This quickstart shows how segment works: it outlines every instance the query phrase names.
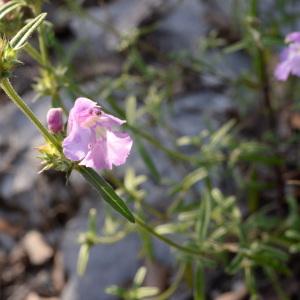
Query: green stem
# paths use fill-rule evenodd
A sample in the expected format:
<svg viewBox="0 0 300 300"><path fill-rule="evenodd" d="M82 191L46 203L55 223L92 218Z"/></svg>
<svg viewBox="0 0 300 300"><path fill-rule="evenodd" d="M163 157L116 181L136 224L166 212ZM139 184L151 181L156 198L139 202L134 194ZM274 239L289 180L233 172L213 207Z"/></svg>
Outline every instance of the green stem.
<svg viewBox="0 0 300 300"><path fill-rule="evenodd" d="M279 299L282 300L289 300L289 298L284 289L283 287L282 289L281 283L278 277L276 272L270 268L267 267L263 269L267 275L270 279L277 294Z"/></svg>
<svg viewBox="0 0 300 300"><path fill-rule="evenodd" d="M47 65L48 61L48 55L47 46L45 41L45 37L44 24L41 24L41 25L38 30L38 39L39 43L40 53L42 59L43 65ZM41 9L41 7L36 7L36 9L34 10L37 15L40 13Z"/></svg>
<svg viewBox="0 0 300 300"><path fill-rule="evenodd" d="M161 144L162 143L158 141L150 135L144 131L137 127L127 124L125 125L133 132L137 134L146 140L153 145L167 154L174 159L183 161L187 162L191 162L193 161L193 157L188 156L176 151L170 149Z"/></svg>
<svg viewBox="0 0 300 300"><path fill-rule="evenodd" d="M97 244L108 244L115 243L123 239L128 233L128 231L124 230L125 231L121 231L112 236L96 236L94 240L94 243Z"/></svg>
<svg viewBox="0 0 300 300"><path fill-rule="evenodd" d="M194 291L194 299L197 300L205 300L205 278L204 274L205 272L203 264L196 262L196 264L194 272L195 272L194 277L193 283Z"/></svg>
<svg viewBox="0 0 300 300"><path fill-rule="evenodd" d="M167 290L166 290L161 294L153 299L157 300L165 300L170 298L175 292L179 286L179 285L182 281L182 278L184 274L186 269L186 265L184 264L180 266L179 269L178 273L177 273L174 281Z"/></svg>
<svg viewBox="0 0 300 300"><path fill-rule="evenodd" d="M13 87L10 82L8 78L6 78L2 80L0 85L1 87L10 99L26 116L37 128L41 133L46 140L47 140L60 151L61 147L59 143L54 136L49 133L48 131L38 119L29 107L18 94Z"/></svg>
<svg viewBox="0 0 300 300"><path fill-rule="evenodd" d="M250 295L250 300L258 300L258 293L257 295L255 280L252 267L248 266L245 266L244 270L244 274L247 288Z"/></svg>
<svg viewBox="0 0 300 300"><path fill-rule="evenodd" d="M40 51L40 56L43 65L47 65L48 59L48 54L47 47L45 42L44 25L43 23L39 28L38 31L38 39ZM31 8L34 15L38 16L41 12L41 4L37 2L36 4L33 4Z"/></svg>
<svg viewBox="0 0 300 300"><path fill-rule="evenodd" d="M52 94L50 95L52 99L52 107L62 107L65 114L67 115L67 111L59 96L59 89L56 84L57 80L55 73L55 69L52 65L50 60L47 46L45 36L46 38L45 28L45 24L41 24L38 30L38 37L39 47L40 53L34 48L28 44L25 48L26 52L34 59L39 63L42 76L46 79L45 80L50 82L52 87L56 87L52 89ZM38 2L36 5L33 5L32 10L35 15L39 15L41 11L41 6Z"/></svg>
<svg viewBox="0 0 300 300"><path fill-rule="evenodd" d="M202 256L202 253L199 251L195 249L190 248L185 246L180 245L165 237L156 232L155 230L142 221L139 217L135 215L135 218L136 224L140 226L145 230L154 236L170 246L171 247L186 253L191 255ZM202 257L204 258L202 259L208 259L206 258Z"/></svg>
<svg viewBox="0 0 300 300"><path fill-rule="evenodd" d="M45 64L48 62L48 56L47 49L44 38L44 32L43 27L40 27L39 32L38 38L39 40L39 44L42 60L44 65Z"/></svg>
<svg viewBox="0 0 300 300"><path fill-rule="evenodd" d="M32 46L31 47L30 43L27 43L24 48L24 49L30 57L36 61L41 65L43 65L44 64L43 59L39 52Z"/></svg>

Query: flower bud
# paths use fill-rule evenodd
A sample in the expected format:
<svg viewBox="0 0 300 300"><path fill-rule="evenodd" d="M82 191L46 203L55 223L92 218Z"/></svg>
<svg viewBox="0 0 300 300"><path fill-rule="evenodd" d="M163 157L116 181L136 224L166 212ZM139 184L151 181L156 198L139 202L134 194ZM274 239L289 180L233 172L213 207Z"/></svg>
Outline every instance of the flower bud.
<svg viewBox="0 0 300 300"><path fill-rule="evenodd" d="M50 108L47 114L47 123L49 131L53 133L58 133L62 131L63 129L63 112L62 108Z"/></svg>

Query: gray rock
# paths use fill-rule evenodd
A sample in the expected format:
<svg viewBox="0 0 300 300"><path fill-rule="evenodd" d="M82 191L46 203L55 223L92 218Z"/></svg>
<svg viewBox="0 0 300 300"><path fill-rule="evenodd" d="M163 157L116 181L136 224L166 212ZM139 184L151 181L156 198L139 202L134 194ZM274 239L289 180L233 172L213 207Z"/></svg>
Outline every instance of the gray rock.
<svg viewBox="0 0 300 300"><path fill-rule="evenodd" d="M6 200L11 201L12 197L31 191L39 175L38 174L39 162L37 158L38 153L34 148L44 142L38 131L22 113L13 104L9 103L2 107L3 112L0 120L1 144L7 145L8 148L5 157L6 161L2 162L2 170L5 175L1 180L0 195ZM40 120L45 120L48 105L46 101L40 101L35 103L31 103L28 101L33 110L37 115ZM23 98L31 100L33 95L29 94Z"/></svg>
<svg viewBox="0 0 300 300"><path fill-rule="evenodd" d="M138 262L136 256L138 252L139 246L138 240L135 236L131 235L116 244L108 245L100 245L93 248L90 253L90 257L85 276L78 277L76 269L79 246L77 242L78 234L86 230L88 211L89 207L91 207L91 203L86 201L83 206L79 214L68 223L62 244L62 248L64 259L65 269L70 279L63 293L62 300L76 300L84 299L88 300L109 299L113 299L113 297L106 295L105 290L106 287L113 284L123 285L128 282L135 272L138 267ZM98 217L99 225L103 224L103 206L98 204L97 206L99 215Z"/></svg>
<svg viewBox="0 0 300 300"><path fill-rule="evenodd" d="M121 37L130 35L135 33L135 31L139 26L143 22L149 20L151 17L161 15L169 10L176 1L168 0L123 0L114 2L109 8L109 13L111 17L112 24L117 31ZM119 49L121 39L116 35L112 35L108 37L108 45L110 49Z"/></svg>
<svg viewBox="0 0 300 300"><path fill-rule="evenodd" d="M21 157L16 161L14 163L10 173L5 176L2 182L0 189L1 195L6 199L10 199L14 196L31 190L38 177L38 162L36 158L32 152L28 151L29 152L23 151L20 154ZM36 155L36 150L31 149Z"/></svg>
<svg viewBox="0 0 300 300"><path fill-rule="evenodd" d="M101 56L107 54L108 52L118 50L123 36L127 36L134 33L142 22L158 14L159 15L165 13L171 7L175 0L122 0L120 1L115 1L109 4L98 7L94 7L87 10L87 18L74 18L71 23L71 27L79 39L86 42L84 50L92 53L96 53Z"/></svg>
<svg viewBox="0 0 300 300"><path fill-rule="evenodd" d="M0 233L0 249L5 250L5 252L8 252L12 250L16 243L16 242L13 237L12 237L9 235L4 233Z"/></svg>
<svg viewBox="0 0 300 300"><path fill-rule="evenodd" d="M78 300L82 299L93 300L100 299L98 300L114 299L115 297L110 296L105 293L105 288L114 284L123 286L131 280L135 273L138 267L138 262L137 257L139 249L139 244L137 238L131 235L116 244L103 246L98 246L92 249L89 264L86 273L83 277L78 277L75 273L74 269L67 287L64 292L62 298L64 300ZM76 260L72 260L70 265L73 270L76 265ZM78 251L78 247L74 247L76 252L72 251L77 257ZM69 256L70 252L65 253Z"/></svg>
<svg viewBox="0 0 300 300"><path fill-rule="evenodd" d="M37 142L36 137L37 139L40 135L37 130L18 108L11 103L6 103L8 104L2 106L2 115L0 121L0 130L1 136L8 140L13 147L17 149L23 149L29 147L33 147L37 146L32 142ZM29 93L25 95L24 94L23 98L42 122L46 122L46 115L47 111L50 106L47 98L41 99L39 101L33 102L32 101L34 98L34 93Z"/></svg>
<svg viewBox="0 0 300 300"><path fill-rule="evenodd" d="M228 109L232 108L232 102L230 98L225 95L209 91L191 94L183 97L174 102L173 114L172 112L168 114L168 118L169 124L178 132L178 136L187 135L198 135L200 132L208 127L215 128L220 125L224 118L224 115Z"/></svg>
<svg viewBox="0 0 300 300"><path fill-rule="evenodd" d="M178 4L169 15L162 19L155 33L153 34L158 36L158 47L164 51L172 51L191 50L195 52L198 44L201 37L205 36L209 28L205 20L205 5L197 0L190 0L186 1L178 1ZM156 39L154 35L154 39Z"/></svg>
<svg viewBox="0 0 300 300"><path fill-rule="evenodd" d="M111 285L116 285L126 287L132 280L138 268L141 264L141 259L139 258L140 244L139 237L135 234L130 234L122 240L114 244L98 245L91 249L89 261L85 274L81 277L77 275L76 269L79 247L77 241L79 233L86 231L88 211L93 206L97 208L98 214L98 228L101 228L104 220L103 207L97 198L92 202L86 199L78 215L71 220L67 225L62 243L62 250L64 258L65 269L70 279L63 292L62 300L78 300L82 299L91 300L106 300L115 299L115 297L105 294L105 288ZM164 245L158 241L154 241L156 258L165 265L171 266L173 261L170 257L169 249Z"/></svg>

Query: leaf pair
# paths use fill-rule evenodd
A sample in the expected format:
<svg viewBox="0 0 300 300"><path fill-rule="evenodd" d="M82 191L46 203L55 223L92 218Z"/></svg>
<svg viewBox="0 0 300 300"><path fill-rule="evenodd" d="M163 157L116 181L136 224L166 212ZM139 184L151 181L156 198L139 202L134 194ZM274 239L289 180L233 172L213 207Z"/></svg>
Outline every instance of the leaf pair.
<svg viewBox="0 0 300 300"><path fill-rule="evenodd" d="M10 1L6 3L0 7L0 20L4 18L7 15L16 9L26 5L25 1L19 0L13 0L15 1Z"/></svg>
<svg viewBox="0 0 300 300"><path fill-rule="evenodd" d="M10 43L10 45L13 49L18 50L25 46L25 45L27 41L31 35L41 24L45 18L47 14L46 13L42 13L35 18L33 19L20 30L19 31L11 40Z"/></svg>

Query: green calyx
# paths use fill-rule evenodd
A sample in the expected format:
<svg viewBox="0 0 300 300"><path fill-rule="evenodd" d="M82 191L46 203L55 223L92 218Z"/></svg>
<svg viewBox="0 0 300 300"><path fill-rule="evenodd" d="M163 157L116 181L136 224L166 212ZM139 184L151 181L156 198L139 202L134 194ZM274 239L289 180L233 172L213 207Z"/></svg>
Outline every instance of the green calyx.
<svg viewBox="0 0 300 300"><path fill-rule="evenodd" d="M28 40L34 31L41 25L45 18L47 14L43 13L33 19L17 32L13 38L11 38L9 42L5 37L0 38L0 79L1 81L6 78L8 78L13 67L17 62L17 52L21 50L24 46L25 47Z"/></svg>
<svg viewBox="0 0 300 300"><path fill-rule="evenodd" d="M11 71L13 67L17 62L17 54L16 50L12 48L8 41L4 38L1 38L0 41L0 79L6 78L9 77Z"/></svg>
<svg viewBox="0 0 300 300"><path fill-rule="evenodd" d="M39 157L41 160L42 169L41 169L40 173L47 170L52 169L62 172L66 172L68 174L70 173L73 167L73 166L72 162L71 162L65 158L63 154L57 150L54 146L50 144L46 144L39 147L37 149L40 153Z"/></svg>

